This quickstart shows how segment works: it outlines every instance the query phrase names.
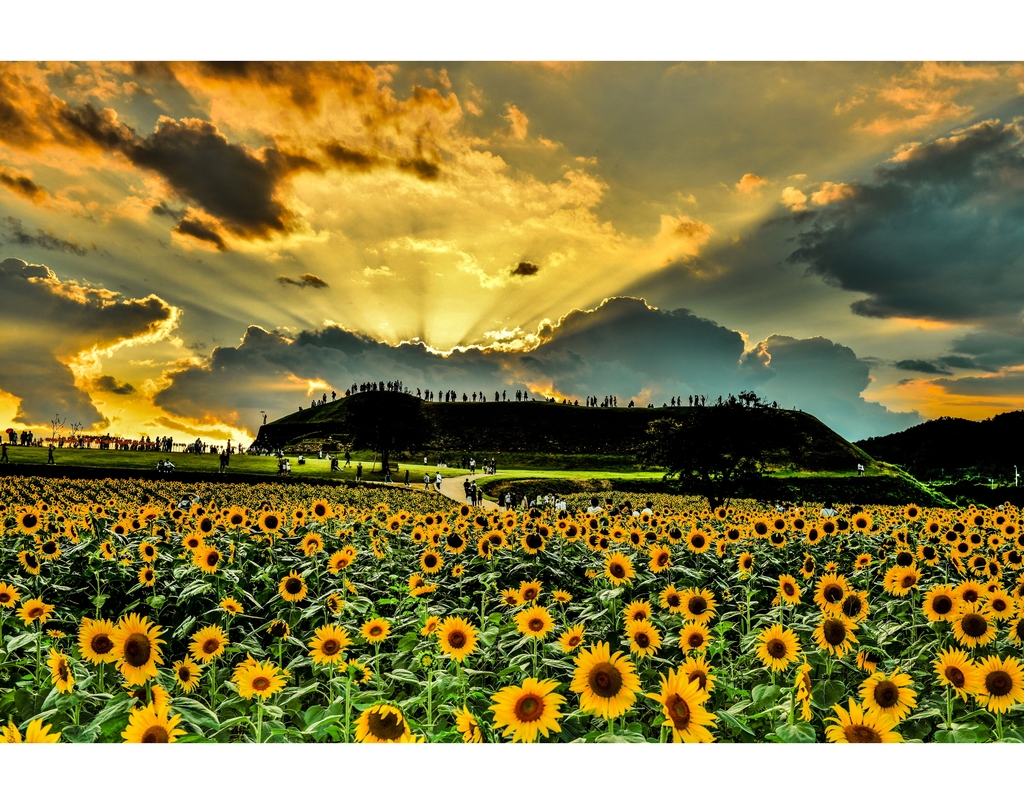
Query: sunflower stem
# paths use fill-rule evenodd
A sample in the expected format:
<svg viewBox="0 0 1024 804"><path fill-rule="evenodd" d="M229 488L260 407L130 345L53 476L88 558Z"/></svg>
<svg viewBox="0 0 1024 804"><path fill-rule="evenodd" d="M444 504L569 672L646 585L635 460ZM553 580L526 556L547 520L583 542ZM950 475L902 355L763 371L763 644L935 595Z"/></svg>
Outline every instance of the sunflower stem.
<svg viewBox="0 0 1024 804"><path fill-rule="evenodd" d="M951 730L953 721L952 712L952 700L951 687L947 684L946 689L947 729Z"/></svg>
<svg viewBox="0 0 1024 804"><path fill-rule="evenodd" d="M350 667L346 674L345 714L345 742L348 743L351 739L350 725L351 717L351 690L352 672Z"/></svg>
<svg viewBox="0 0 1024 804"><path fill-rule="evenodd" d="M432 736L433 721L432 720L432 664L426 669L428 670L427 679L427 728L428 736Z"/></svg>
<svg viewBox="0 0 1024 804"><path fill-rule="evenodd" d="M36 644L35 673L35 683L38 688L39 682L39 676L41 660L41 652L42 630L39 618L36 622L37 637Z"/></svg>
<svg viewBox="0 0 1024 804"><path fill-rule="evenodd" d="M262 732L263 710L263 706L262 701L258 699L257 702L257 718L255 730L255 740L257 744L262 743Z"/></svg>
<svg viewBox="0 0 1024 804"><path fill-rule="evenodd" d="M380 665L380 641L374 643L375 647L375 665L377 680L377 686L378 698L382 698L382 673Z"/></svg>
<svg viewBox="0 0 1024 804"><path fill-rule="evenodd" d="M216 711L216 660L212 660L209 664L208 667L210 683L210 705L211 711Z"/></svg>

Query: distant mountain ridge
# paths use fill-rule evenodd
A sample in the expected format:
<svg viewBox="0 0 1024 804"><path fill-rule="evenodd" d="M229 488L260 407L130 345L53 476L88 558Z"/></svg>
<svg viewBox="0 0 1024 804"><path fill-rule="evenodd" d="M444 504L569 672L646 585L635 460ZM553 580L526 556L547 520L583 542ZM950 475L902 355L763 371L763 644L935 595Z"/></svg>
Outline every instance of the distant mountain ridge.
<svg viewBox="0 0 1024 804"><path fill-rule="evenodd" d="M898 433L857 441L856 445L875 458L899 466L922 481L954 481L975 477L1013 483L1015 463L1024 473L1024 409L996 415L981 422L945 416L920 424Z"/></svg>

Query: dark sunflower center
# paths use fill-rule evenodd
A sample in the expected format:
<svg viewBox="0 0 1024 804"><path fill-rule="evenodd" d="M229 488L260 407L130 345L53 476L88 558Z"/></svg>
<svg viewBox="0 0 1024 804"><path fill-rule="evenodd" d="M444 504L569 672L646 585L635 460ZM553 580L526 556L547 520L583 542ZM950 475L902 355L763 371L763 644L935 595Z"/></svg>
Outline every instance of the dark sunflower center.
<svg viewBox="0 0 1024 804"><path fill-rule="evenodd" d="M0 604L5 605L11 601L12 597L9 593L5 592L0 592Z"/></svg>
<svg viewBox="0 0 1024 804"><path fill-rule="evenodd" d="M637 632L634 636L634 641L640 648L645 649L650 646L651 642L649 635L643 632Z"/></svg>
<svg viewBox="0 0 1024 804"><path fill-rule="evenodd" d="M990 605L992 609L998 612L1003 612L1007 610L1007 605L1006 601L1001 598L995 598L990 601Z"/></svg>
<svg viewBox="0 0 1024 804"><path fill-rule="evenodd" d="M327 656L332 656L338 654L341 648L339 640L333 638L329 638L322 643L321 650L322 653Z"/></svg>
<svg viewBox="0 0 1024 804"><path fill-rule="evenodd" d="M680 597L676 594L671 594L666 597L666 601L671 608L677 608L680 604Z"/></svg>
<svg viewBox="0 0 1024 804"><path fill-rule="evenodd" d="M289 577L285 583L285 591L292 595L297 594L301 591L303 584L301 579L294 577Z"/></svg>
<svg viewBox="0 0 1024 804"><path fill-rule="evenodd" d="M901 587L905 589L913 587L917 582L918 579L916 574L909 572L901 578Z"/></svg>
<svg viewBox="0 0 1024 804"><path fill-rule="evenodd" d="M43 544L41 551L49 555L56 553L57 549L56 543L52 541L48 541Z"/></svg>
<svg viewBox="0 0 1024 804"><path fill-rule="evenodd" d="M626 573L624 565L618 562L613 562L610 566L609 571L612 576L620 579L625 577Z"/></svg>
<svg viewBox="0 0 1024 804"><path fill-rule="evenodd" d="M964 687L966 679L964 673L958 668L954 666L945 668L944 673L945 678L955 687L959 689Z"/></svg>
<svg viewBox="0 0 1024 804"><path fill-rule="evenodd" d="M207 554L206 561L207 566L214 567L218 564L220 556L216 550L212 550Z"/></svg>
<svg viewBox="0 0 1024 804"><path fill-rule="evenodd" d="M543 538L537 533L530 533L526 538L526 545L532 549L539 549L543 544Z"/></svg>
<svg viewBox="0 0 1024 804"><path fill-rule="evenodd" d="M691 649L695 649L704 644L704 637L702 633L698 632L692 632L687 639L687 643Z"/></svg>
<svg viewBox="0 0 1024 804"><path fill-rule="evenodd" d="M432 554L427 554L424 558L424 563L426 567L431 568L436 567L438 560L436 556Z"/></svg>
<svg viewBox="0 0 1024 804"><path fill-rule="evenodd" d="M771 638L766 644L766 649L769 655L775 659L780 659L785 657L788 651L786 643L782 639L776 638Z"/></svg>
<svg viewBox="0 0 1024 804"><path fill-rule="evenodd" d="M267 690L270 686L270 679L265 676L260 676L253 679L251 683L254 690L261 692Z"/></svg>
<svg viewBox="0 0 1024 804"><path fill-rule="evenodd" d="M531 601L536 598L538 593L536 589L532 587L529 587L522 592L522 597L523 601Z"/></svg>
<svg viewBox="0 0 1024 804"><path fill-rule="evenodd" d="M184 665L178 669L178 677L180 681L186 683L190 681L192 676L191 672L188 667Z"/></svg>
<svg viewBox="0 0 1024 804"><path fill-rule="evenodd" d="M379 740L397 740L405 734L405 726L404 719L399 715L390 711L382 715L378 712L371 712L368 718L368 725L370 733Z"/></svg>
<svg viewBox="0 0 1024 804"><path fill-rule="evenodd" d="M369 632L371 636L376 637L381 635L383 629L379 625L375 625L371 627L370 632Z"/></svg>
<svg viewBox="0 0 1024 804"><path fill-rule="evenodd" d="M61 680L65 682L69 679L70 673L69 669L66 663L62 659L59 663L57 668L58 674Z"/></svg>
<svg viewBox="0 0 1024 804"><path fill-rule="evenodd" d="M835 619L826 620L823 627L823 634L826 642L832 646L836 646L841 644L846 640L847 630L843 622Z"/></svg>
<svg viewBox="0 0 1024 804"><path fill-rule="evenodd" d="M913 555L907 551L900 551L897 555L896 562L898 566L909 567L913 562Z"/></svg>
<svg viewBox="0 0 1024 804"><path fill-rule="evenodd" d="M579 645L581 641L581 637L577 635L572 635L568 640L568 645L571 647L575 647Z"/></svg>
<svg viewBox="0 0 1024 804"><path fill-rule="evenodd" d="M932 601L932 609L936 614L943 615L948 614L953 608L953 601L948 595L940 594L934 597Z"/></svg>
<svg viewBox="0 0 1024 804"><path fill-rule="evenodd" d="M890 708L897 704L899 699L899 689L896 684L889 680L885 680L877 684L874 691L874 701L882 708Z"/></svg>
<svg viewBox="0 0 1024 804"><path fill-rule="evenodd" d="M1004 696L1010 693L1014 686L1012 677L1005 671L1001 670L997 670L987 674L984 681L985 690L991 695L996 696Z"/></svg>
<svg viewBox="0 0 1024 804"><path fill-rule="evenodd" d="M317 504L314 508L314 512L316 516L321 517L326 516L326 509L322 504Z"/></svg>
<svg viewBox="0 0 1024 804"><path fill-rule="evenodd" d="M708 607L708 602L702 596L695 596L689 599L687 607L688 611L692 614L698 616L704 613Z"/></svg>
<svg viewBox="0 0 1024 804"><path fill-rule="evenodd" d="M966 589L962 594L962 599L968 603L972 603L976 602L979 598L979 593L974 589Z"/></svg>
<svg viewBox="0 0 1024 804"><path fill-rule="evenodd" d="M614 698L623 687L622 677L620 672L615 666L608 662L602 662L592 667L588 675L588 683L594 695L606 698Z"/></svg>
<svg viewBox="0 0 1024 804"><path fill-rule="evenodd" d="M144 733L141 739L142 743L169 743L169 734L163 726L157 724L149 727Z"/></svg>
<svg viewBox="0 0 1024 804"><path fill-rule="evenodd" d="M669 554L666 552L660 552L657 556L656 563L658 567L663 567L667 565L670 558Z"/></svg>
<svg viewBox="0 0 1024 804"><path fill-rule="evenodd" d="M282 622L276 622L272 624L270 631L271 635L278 638L283 637L286 633L286 624Z"/></svg>
<svg viewBox="0 0 1024 804"><path fill-rule="evenodd" d="M706 540L704 536L699 534L695 534L691 539L691 544L696 548L702 548L706 544Z"/></svg>
<svg viewBox="0 0 1024 804"><path fill-rule="evenodd" d="M540 618L531 618L528 623L528 629L533 632L538 632L543 630L545 626L544 620Z"/></svg>
<svg viewBox="0 0 1024 804"><path fill-rule="evenodd" d="M152 653L152 647L149 639L147 635L140 633L133 633L125 640L123 652L126 663L134 667L142 667L149 661Z"/></svg>
<svg viewBox="0 0 1024 804"><path fill-rule="evenodd" d="M668 698L665 703L665 707L674 727L678 730L685 730L689 725L691 718L691 709L687 702L677 694L673 693Z"/></svg>
<svg viewBox="0 0 1024 804"><path fill-rule="evenodd" d="M842 605L843 613L847 616L852 618L859 615L863 607L863 603L859 596L855 595L849 595L844 601Z"/></svg>
<svg viewBox="0 0 1024 804"><path fill-rule="evenodd" d="M456 630L449 633L448 638L448 643L452 648L459 649L465 646L468 640L466 634L462 631Z"/></svg>
<svg viewBox="0 0 1024 804"><path fill-rule="evenodd" d="M35 515L31 514L27 514L23 516L22 520L24 528L34 528L38 523L38 519Z"/></svg>
<svg viewBox="0 0 1024 804"><path fill-rule="evenodd" d="M783 586L783 593L787 596L793 596L795 592L795 588L791 583L787 582Z"/></svg>
<svg viewBox="0 0 1024 804"><path fill-rule="evenodd" d="M961 623L961 627L964 633L969 636L975 638L983 636L988 631L988 625L987 621L982 615L975 613L969 613L963 619Z"/></svg>
<svg viewBox="0 0 1024 804"><path fill-rule="evenodd" d="M538 719L542 716L544 708L543 700L535 694L530 693L525 695L515 702L514 713L518 722L531 722Z"/></svg>
<svg viewBox="0 0 1024 804"><path fill-rule="evenodd" d="M844 597L844 590L839 584L830 583L825 586L823 590L823 596L826 601L833 604L839 602Z"/></svg>
<svg viewBox="0 0 1024 804"><path fill-rule="evenodd" d="M633 613L632 618L635 621L642 621L647 619L647 612L641 609Z"/></svg>
<svg viewBox="0 0 1024 804"><path fill-rule="evenodd" d="M38 561L36 557L32 554L28 554L25 559L26 565L31 569L35 569L38 565Z"/></svg>
<svg viewBox="0 0 1024 804"><path fill-rule="evenodd" d="M882 743L881 735L874 729L869 726L857 724L853 724L845 728L845 732L848 742L853 743Z"/></svg>
<svg viewBox="0 0 1024 804"><path fill-rule="evenodd" d="M90 648L95 654L102 655L110 652L113 648L113 644L108 635L104 634L98 634L93 636L90 642Z"/></svg>
<svg viewBox="0 0 1024 804"><path fill-rule="evenodd" d="M265 518L264 522L267 529L274 529L279 526L279 521L276 516L270 515Z"/></svg>

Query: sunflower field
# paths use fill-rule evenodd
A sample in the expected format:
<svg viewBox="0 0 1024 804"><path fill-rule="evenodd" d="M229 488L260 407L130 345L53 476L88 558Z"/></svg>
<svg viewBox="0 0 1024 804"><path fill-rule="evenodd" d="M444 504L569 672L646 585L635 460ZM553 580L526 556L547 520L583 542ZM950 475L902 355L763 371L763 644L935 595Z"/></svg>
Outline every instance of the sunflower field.
<svg viewBox="0 0 1024 804"><path fill-rule="evenodd" d="M1018 658L1024 633L1024 535L1018 510L946 510L879 506L829 519L800 509L783 514L746 501L712 511L694 498L656 497L652 509L586 513L578 501L570 511L483 511L418 491L135 481L77 482L5 477L0 488L0 742L982 742L1024 740L1024 668Z"/></svg>

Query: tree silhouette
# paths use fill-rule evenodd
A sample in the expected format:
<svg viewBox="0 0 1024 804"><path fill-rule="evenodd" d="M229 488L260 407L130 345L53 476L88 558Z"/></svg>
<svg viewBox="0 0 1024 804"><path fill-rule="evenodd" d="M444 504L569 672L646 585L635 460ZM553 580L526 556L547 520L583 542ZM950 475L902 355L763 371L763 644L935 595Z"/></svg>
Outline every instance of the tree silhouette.
<svg viewBox="0 0 1024 804"><path fill-rule="evenodd" d="M431 427L422 410L422 401L409 394L383 391L370 391L348 397L345 413L345 426L354 449L368 448L381 453L382 471L386 472L392 453L416 448L429 438Z"/></svg>
<svg viewBox="0 0 1024 804"><path fill-rule="evenodd" d="M645 440L638 451L638 457L644 465L661 467L666 470L665 479L677 478L681 493L697 494L706 498L710 507L714 508L722 505L741 491L754 494L766 472L766 463L771 452L778 447L773 426L771 409L760 407L747 407L741 402L694 409L682 420L660 419L650 423Z"/></svg>

